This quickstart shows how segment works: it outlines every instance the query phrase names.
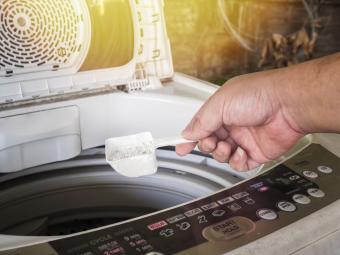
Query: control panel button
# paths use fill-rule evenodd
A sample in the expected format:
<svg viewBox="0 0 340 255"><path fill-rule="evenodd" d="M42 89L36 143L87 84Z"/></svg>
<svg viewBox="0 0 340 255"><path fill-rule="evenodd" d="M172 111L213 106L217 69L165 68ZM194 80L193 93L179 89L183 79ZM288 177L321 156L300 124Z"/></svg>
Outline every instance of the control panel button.
<svg viewBox="0 0 340 255"><path fill-rule="evenodd" d="M256 225L253 221L247 218L239 216L236 216L204 228L202 232L203 237L207 239L209 241L224 241L236 238L242 236L251 232L255 230Z"/></svg>
<svg viewBox="0 0 340 255"><path fill-rule="evenodd" d="M293 200L298 203L301 204L309 204L311 202L310 198L302 194L296 194L294 195L293 196Z"/></svg>
<svg viewBox="0 0 340 255"><path fill-rule="evenodd" d="M248 197L244 199L243 198L243 202L249 205L251 205L255 204L255 200L249 197Z"/></svg>
<svg viewBox="0 0 340 255"><path fill-rule="evenodd" d="M237 193L231 196L235 199L239 199L247 196L250 194L247 192L240 192L238 193Z"/></svg>
<svg viewBox="0 0 340 255"><path fill-rule="evenodd" d="M287 201L280 201L277 205L278 208L283 211L288 212L294 212L296 210L296 206L292 203Z"/></svg>
<svg viewBox="0 0 340 255"><path fill-rule="evenodd" d="M261 209L257 211L257 215L262 219L267 220L274 220L278 217L277 213L273 210L269 209Z"/></svg>
<svg viewBox="0 0 340 255"><path fill-rule="evenodd" d="M227 208L234 212L235 212L241 209L242 208L239 204L235 203L232 204L227 206Z"/></svg>
<svg viewBox="0 0 340 255"><path fill-rule="evenodd" d="M310 178L314 179L318 177L318 174L315 172L307 170L308 171L303 171L303 175L309 178Z"/></svg>
<svg viewBox="0 0 340 255"><path fill-rule="evenodd" d="M309 188L307 191L308 194L313 197L320 198L321 198L325 196L325 194L322 190L315 188Z"/></svg>
<svg viewBox="0 0 340 255"><path fill-rule="evenodd" d="M233 198L229 196L230 197L226 197L220 200L218 200L218 203L222 205L229 203L235 200L233 199L235 198Z"/></svg>
<svg viewBox="0 0 340 255"><path fill-rule="evenodd" d="M177 215L176 215L165 220L169 223L172 224L182 220L186 218L183 214L179 214Z"/></svg>
<svg viewBox="0 0 340 255"><path fill-rule="evenodd" d="M214 202L207 204L200 207L205 211L206 211L210 210L219 206L216 202Z"/></svg>
<svg viewBox="0 0 340 255"><path fill-rule="evenodd" d="M326 174L329 174L333 172L333 169L329 167L321 165L322 166L318 166L317 169L318 171Z"/></svg>
<svg viewBox="0 0 340 255"><path fill-rule="evenodd" d="M196 208L185 212L184 215L187 217L192 217L203 212L200 208Z"/></svg>
<svg viewBox="0 0 340 255"><path fill-rule="evenodd" d="M154 230L161 228L168 225L167 222L166 222L162 220L162 221L157 222L149 225L147 226L149 230L153 231Z"/></svg>

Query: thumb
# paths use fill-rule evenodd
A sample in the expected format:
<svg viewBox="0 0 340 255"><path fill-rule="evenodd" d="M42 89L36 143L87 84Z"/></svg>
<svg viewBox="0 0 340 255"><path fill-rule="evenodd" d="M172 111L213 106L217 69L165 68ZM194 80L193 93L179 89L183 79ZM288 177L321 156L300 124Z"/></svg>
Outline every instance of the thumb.
<svg viewBox="0 0 340 255"><path fill-rule="evenodd" d="M208 100L200 109L195 115L187 126L182 133L183 137L189 140L200 140L209 136L216 131L222 126L223 122L223 118L224 98L218 92L208 99Z"/></svg>

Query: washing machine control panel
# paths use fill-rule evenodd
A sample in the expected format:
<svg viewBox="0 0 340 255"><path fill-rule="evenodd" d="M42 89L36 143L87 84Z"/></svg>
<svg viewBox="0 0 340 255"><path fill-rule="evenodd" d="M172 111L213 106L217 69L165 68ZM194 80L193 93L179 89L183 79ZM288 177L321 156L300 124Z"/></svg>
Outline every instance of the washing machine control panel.
<svg viewBox="0 0 340 255"><path fill-rule="evenodd" d="M339 199L340 195L340 188L338 184L340 180L340 159L321 146L313 144L291 159L269 171L249 180L205 198L143 218L84 234L51 242L47 244L54 250L55 254L80 255L89 255L102 254L107 255L130 254L146 254L150 255L171 254L222 254L246 244L271 233L312 213ZM209 243L214 244L213 248L205 248Z"/></svg>

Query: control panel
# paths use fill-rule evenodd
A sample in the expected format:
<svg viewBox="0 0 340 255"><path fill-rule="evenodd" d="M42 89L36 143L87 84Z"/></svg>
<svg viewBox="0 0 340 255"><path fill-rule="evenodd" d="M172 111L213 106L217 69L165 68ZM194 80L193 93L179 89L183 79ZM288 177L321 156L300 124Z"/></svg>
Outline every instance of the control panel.
<svg viewBox="0 0 340 255"><path fill-rule="evenodd" d="M340 198L340 189L339 185L340 177L340 159L318 144L312 144L297 155L267 172L210 196L167 210L151 215L91 232L53 241L47 244L56 254L76 255L93 255L100 254L104 255L143 254L151 255L174 254L199 254L200 245L210 242L223 246L223 254L280 229L324 207ZM221 251L210 250L209 255L221 254ZM36 245L35 252L42 245ZM20 255L20 250L15 251Z"/></svg>

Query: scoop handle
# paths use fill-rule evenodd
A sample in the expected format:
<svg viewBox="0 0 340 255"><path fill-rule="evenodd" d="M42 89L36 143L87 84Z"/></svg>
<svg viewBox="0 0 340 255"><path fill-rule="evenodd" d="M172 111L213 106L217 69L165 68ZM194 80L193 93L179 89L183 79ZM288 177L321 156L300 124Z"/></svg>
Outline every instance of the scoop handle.
<svg viewBox="0 0 340 255"><path fill-rule="evenodd" d="M193 143L197 141L194 141L185 139L180 136L175 136L177 137L173 137L163 138L155 139L154 142L155 148L157 148L167 146L174 146L178 144L189 143Z"/></svg>

